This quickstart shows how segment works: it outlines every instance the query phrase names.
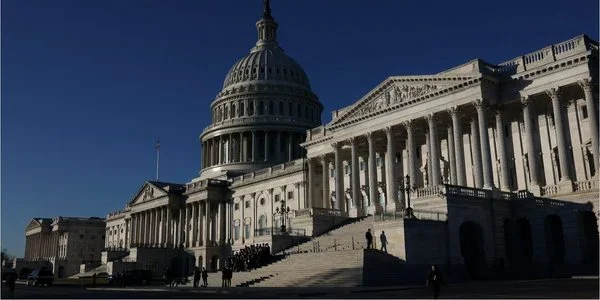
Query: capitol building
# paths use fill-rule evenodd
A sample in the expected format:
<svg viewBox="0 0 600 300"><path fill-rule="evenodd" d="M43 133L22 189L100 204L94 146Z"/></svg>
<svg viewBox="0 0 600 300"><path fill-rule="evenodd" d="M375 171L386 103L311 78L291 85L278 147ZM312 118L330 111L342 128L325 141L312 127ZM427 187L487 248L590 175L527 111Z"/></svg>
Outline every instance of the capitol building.
<svg viewBox="0 0 600 300"><path fill-rule="evenodd" d="M110 274L133 268L145 268L161 274L168 267L187 275L195 265L213 272L224 267L230 256L246 246L268 244L273 255L286 251L289 255L275 265L291 267L295 256L303 256L314 265L327 265L329 261L345 261L348 274L362 274L344 279L354 285L367 285L372 275L365 267L369 261L383 261L406 270L427 269L433 262L456 277L485 278L526 273L531 276L547 276L598 272L599 149L598 114L598 42L582 35L497 64L476 59L435 74L390 76L350 106L334 110L329 124L320 124L324 105L311 88L309 77L302 67L281 48L276 37L278 26L267 3L262 16L256 23L258 41L227 73L222 88L210 105L212 121L199 135L202 167L197 177L186 183L145 181L132 199L126 199L123 210L109 214L106 219L105 246L100 267ZM376 238L385 230L389 243L387 253L365 250L364 232L370 228ZM260 283L283 282L292 286L301 281L266 279ZM93 269L81 267L82 273Z"/></svg>

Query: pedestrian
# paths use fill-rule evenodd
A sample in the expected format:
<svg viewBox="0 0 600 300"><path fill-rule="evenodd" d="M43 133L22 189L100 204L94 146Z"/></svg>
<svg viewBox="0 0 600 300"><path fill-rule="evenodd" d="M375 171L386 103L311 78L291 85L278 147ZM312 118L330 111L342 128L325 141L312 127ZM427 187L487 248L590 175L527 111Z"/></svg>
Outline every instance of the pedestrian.
<svg viewBox="0 0 600 300"><path fill-rule="evenodd" d="M92 276L92 285L95 286L96 284L97 275L95 272Z"/></svg>
<svg viewBox="0 0 600 300"><path fill-rule="evenodd" d="M120 272L118 276L118 278L120 282L122 288L125 288L126 284L125 280L125 276L124 272Z"/></svg>
<svg viewBox="0 0 600 300"><path fill-rule="evenodd" d="M226 287L227 277L227 269L225 266L222 270L222 287Z"/></svg>
<svg viewBox="0 0 600 300"><path fill-rule="evenodd" d="M231 281L233 273L233 270L230 265L227 269L228 273L227 274L227 286L230 287L231 287Z"/></svg>
<svg viewBox="0 0 600 300"><path fill-rule="evenodd" d="M203 282L203 286L206 287L207 287L207 280L208 274L206 268L203 268L202 273L201 271L201 275Z"/></svg>
<svg viewBox="0 0 600 300"><path fill-rule="evenodd" d="M432 265L431 270L428 275L426 283L426 285L430 286L432 290L434 300L435 299L437 299L440 293L440 288L441 284L444 284L444 280L442 275L437 266L438 265Z"/></svg>
<svg viewBox="0 0 600 300"><path fill-rule="evenodd" d="M367 242L367 249L371 249L372 247L372 240L373 238L371 233L371 229L367 229L369 230L365 233L365 235Z"/></svg>
<svg viewBox="0 0 600 300"><path fill-rule="evenodd" d="M385 251L383 252L387 253L387 245L388 243L387 238L384 231L383 230L380 236L381 246L381 251Z"/></svg>
<svg viewBox="0 0 600 300"><path fill-rule="evenodd" d="M196 266L195 268L194 266L193 281L193 287L196 288L198 287L200 279L200 269Z"/></svg>
<svg viewBox="0 0 600 300"><path fill-rule="evenodd" d="M15 274L9 274L6 279L6 283L8 287L9 291L8 298L14 298L14 294L16 283L16 279L17 275Z"/></svg>

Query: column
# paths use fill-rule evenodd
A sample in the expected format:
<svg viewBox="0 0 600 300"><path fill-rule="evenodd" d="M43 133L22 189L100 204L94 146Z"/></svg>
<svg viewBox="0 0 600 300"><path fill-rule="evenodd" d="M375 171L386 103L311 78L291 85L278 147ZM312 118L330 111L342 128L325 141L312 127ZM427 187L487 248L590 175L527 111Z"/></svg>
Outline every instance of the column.
<svg viewBox="0 0 600 300"><path fill-rule="evenodd" d="M496 106L495 114L496 130L497 134L496 139L497 145L500 164L500 169L501 173L500 184L501 190L507 191L511 191L510 184L510 177L508 165L508 159L506 155L506 148L505 141L504 126L502 116L502 112L503 106Z"/></svg>
<svg viewBox="0 0 600 300"><path fill-rule="evenodd" d="M353 206L356 211L356 215L353 217L361 216L362 214L360 211L361 204L360 182L359 164L357 144L357 137L353 137L349 140L351 147L351 180L352 196L352 200Z"/></svg>
<svg viewBox="0 0 600 300"><path fill-rule="evenodd" d="M408 167L408 174L411 179L411 182L416 183L417 175L416 146L414 140L413 125L414 123L410 120L403 122L407 132L407 145Z"/></svg>
<svg viewBox="0 0 600 300"><path fill-rule="evenodd" d="M202 203L198 201L198 220L196 224L196 246L199 247L204 244L202 241Z"/></svg>
<svg viewBox="0 0 600 300"><path fill-rule="evenodd" d="M133 214L132 215L132 222L133 226L132 231L132 239L131 241L133 245L131 246L133 247L137 247L139 243L139 218L137 213ZM108 238L106 235L106 239Z"/></svg>
<svg viewBox="0 0 600 300"><path fill-rule="evenodd" d="M183 218L185 217L184 207L183 207L179 209L179 215L177 225L177 245L178 249L182 244L184 244L183 228L184 226Z"/></svg>
<svg viewBox="0 0 600 300"><path fill-rule="evenodd" d="M315 206L314 184L314 174L315 168L314 163L314 159L310 158L307 158L308 176L308 185L306 189L308 201L308 205L307 208L311 208Z"/></svg>
<svg viewBox="0 0 600 300"><path fill-rule="evenodd" d="M343 176L344 172L343 167L343 161L341 155L341 143L338 142L330 144L334 150L335 170L335 188L336 202L334 203L335 207L333 208L345 211L344 205L345 201L345 196Z"/></svg>
<svg viewBox="0 0 600 300"><path fill-rule="evenodd" d="M153 211L152 209L148 209L147 211L148 217L148 223L147 227L148 231L148 237L147 246L151 247L153 245L154 233L153 227L154 219Z"/></svg>
<svg viewBox="0 0 600 300"><path fill-rule="evenodd" d="M250 133L252 134L251 144L252 143L251 148L251 152L252 160L250 161L255 162L256 160L256 133L254 130Z"/></svg>
<svg viewBox="0 0 600 300"><path fill-rule="evenodd" d="M456 181L457 185L462 186L467 186L465 164L464 149L464 145L462 127L459 114L459 107L455 106L448 109L448 113L452 116L453 129L453 133L455 150L456 172Z"/></svg>
<svg viewBox="0 0 600 300"><path fill-rule="evenodd" d="M484 181L483 188L488 189L494 188L491 157L488 128L487 127L487 117L486 110L489 102L485 99L478 99L473 102L477 110L478 117L479 133L481 152L481 156L483 176Z"/></svg>
<svg viewBox="0 0 600 300"><path fill-rule="evenodd" d="M191 206L188 204L186 204L185 209L185 221L183 222L184 226L184 233L185 239L184 244L186 248L189 248L191 243L190 236L190 224Z"/></svg>
<svg viewBox="0 0 600 300"><path fill-rule="evenodd" d="M172 245L173 243L172 223L172 212L169 204L167 204L166 207L166 224L165 222L166 228L165 233L166 233L165 237L166 237L165 241L167 247Z"/></svg>
<svg viewBox="0 0 600 300"><path fill-rule="evenodd" d="M293 159L293 137L292 133L289 133L288 136L288 148L287 146L288 154L288 161L292 161Z"/></svg>
<svg viewBox="0 0 600 300"><path fill-rule="evenodd" d="M598 101L594 99L593 90L593 82L590 78L579 81L579 84L582 88L584 92L588 114L588 120L589 132L591 137L591 141L594 161L594 165L595 169L599 170L600 164L599 160L600 155L599 150L600 152L599 138L597 105ZM596 173L596 177L598 173L596 170L595 175Z"/></svg>
<svg viewBox="0 0 600 300"><path fill-rule="evenodd" d="M452 126L448 126L447 131L447 140L448 154L448 158L450 166L450 184L455 185L457 184L457 176L456 167L455 150L454 141L453 130Z"/></svg>
<svg viewBox="0 0 600 300"><path fill-rule="evenodd" d="M207 200L205 203L205 208L204 227L204 237L205 241L204 244L207 248L210 244L210 235L209 230L210 224L210 204ZM240 209L243 209L243 205L242 208Z"/></svg>
<svg viewBox="0 0 600 300"><path fill-rule="evenodd" d="M265 131L264 134L264 157L265 155L264 160L265 162L269 161L269 155L270 157L269 148L269 135L267 131Z"/></svg>
<svg viewBox="0 0 600 300"><path fill-rule="evenodd" d="M475 177L475 188L483 188L483 179L482 170L481 155L480 142L478 128L478 122L474 117L471 121L471 146L473 158L472 165L473 163L473 169Z"/></svg>
<svg viewBox="0 0 600 300"><path fill-rule="evenodd" d="M530 176L530 185L537 187L540 187L538 162L539 156L536 150L534 142L534 136L532 120L530 108L532 102L531 97L527 96L521 98L524 124L526 137L527 149L527 157Z"/></svg>
<svg viewBox="0 0 600 300"><path fill-rule="evenodd" d="M219 242L220 246L225 244L226 236L226 225L225 206L225 202L220 202L218 208L218 222Z"/></svg>
<svg viewBox="0 0 600 300"><path fill-rule="evenodd" d="M243 136L243 132L240 132L239 135L239 144L238 148L239 162L245 162L246 160L246 158L244 156L245 149L245 145Z"/></svg>
<svg viewBox="0 0 600 300"><path fill-rule="evenodd" d="M327 159L325 155L321 155L320 157L323 170L322 173L322 189L323 195L322 193L323 208L329 208L329 202L330 204L329 197L329 168Z"/></svg>
<svg viewBox="0 0 600 300"><path fill-rule="evenodd" d="M372 132L367 132L366 136L368 143L368 149L369 153L368 155L369 159L368 164L369 186L369 201L372 207L374 206L377 213L379 207L379 203L377 185L376 155Z"/></svg>
<svg viewBox="0 0 600 300"><path fill-rule="evenodd" d="M283 161L282 156L281 148L282 144L281 137L281 131L277 131L276 145L276 149L275 154L276 152L276 158L278 162L279 162Z"/></svg>
<svg viewBox="0 0 600 300"><path fill-rule="evenodd" d="M565 131L563 123L563 110L561 106L560 100L561 92L559 88L553 88L545 92L551 99L553 110L556 136L559 159L560 170L561 176L560 181L566 182L571 180L570 172L569 167L569 153L567 150ZM594 113L593 111L589 111L588 116Z"/></svg>
<svg viewBox="0 0 600 300"><path fill-rule="evenodd" d="M399 208L398 197L396 186L395 153L395 148L392 129L389 125L385 130L387 141L387 148L385 160L386 170L386 193L387 205L390 209L394 211Z"/></svg>
<svg viewBox="0 0 600 300"><path fill-rule="evenodd" d="M431 169L430 167L432 181L431 185L436 186L441 184L441 179L439 159L438 146L439 141L437 135L437 130L435 122L436 120L434 114L430 113L425 117L428 123L429 127L429 149L431 156Z"/></svg>
<svg viewBox="0 0 600 300"><path fill-rule="evenodd" d="M192 209L191 230L190 241L191 239L190 246L190 247L194 247L197 246L196 243L196 238L197 234L196 229L197 228L196 224L197 218L196 203L192 203L191 209Z"/></svg>

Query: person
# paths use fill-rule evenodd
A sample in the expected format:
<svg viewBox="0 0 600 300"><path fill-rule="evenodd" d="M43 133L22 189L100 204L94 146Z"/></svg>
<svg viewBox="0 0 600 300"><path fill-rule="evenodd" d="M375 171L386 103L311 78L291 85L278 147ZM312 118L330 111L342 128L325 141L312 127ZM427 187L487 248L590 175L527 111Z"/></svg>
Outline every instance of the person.
<svg viewBox="0 0 600 300"><path fill-rule="evenodd" d="M383 252L387 253L387 245L388 243L387 238L384 231L383 230L380 236L381 246L381 251L385 251Z"/></svg>
<svg viewBox="0 0 600 300"><path fill-rule="evenodd" d="M93 273L92 278L92 285L95 286L96 284L97 274L95 273Z"/></svg>
<svg viewBox="0 0 600 300"><path fill-rule="evenodd" d="M432 265L431 270L427 278L426 285L430 286L432 290L434 299L437 299L440 293L440 287L444 282L443 276L442 275L437 266L438 265Z"/></svg>
<svg viewBox="0 0 600 300"><path fill-rule="evenodd" d="M372 247L372 238L373 238L371 233L371 229L368 229L368 230L365 235L367 242L367 249L371 249Z"/></svg>
<svg viewBox="0 0 600 300"><path fill-rule="evenodd" d="M231 287L231 281L233 273L233 270L230 265L227 269L228 273L227 271L227 281L226 283L228 287Z"/></svg>
<svg viewBox="0 0 600 300"><path fill-rule="evenodd" d="M118 275L118 281L119 281L122 288L125 288L126 284L125 280L125 276L124 272L120 272Z"/></svg>
<svg viewBox="0 0 600 300"><path fill-rule="evenodd" d="M226 287L227 271L226 267L225 266L222 270L222 287Z"/></svg>
<svg viewBox="0 0 600 300"><path fill-rule="evenodd" d="M207 280L208 274L205 267L204 269L203 267L202 273L201 271L201 275L203 282L203 286L206 287L207 287Z"/></svg>
<svg viewBox="0 0 600 300"><path fill-rule="evenodd" d="M6 283L8 287L9 291L8 298L14 298L14 294L16 283L16 279L17 275L15 274L9 274L6 279Z"/></svg>
<svg viewBox="0 0 600 300"><path fill-rule="evenodd" d="M193 280L193 287L196 288L198 287L200 279L200 271L198 267L196 267L198 266L194 267Z"/></svg>

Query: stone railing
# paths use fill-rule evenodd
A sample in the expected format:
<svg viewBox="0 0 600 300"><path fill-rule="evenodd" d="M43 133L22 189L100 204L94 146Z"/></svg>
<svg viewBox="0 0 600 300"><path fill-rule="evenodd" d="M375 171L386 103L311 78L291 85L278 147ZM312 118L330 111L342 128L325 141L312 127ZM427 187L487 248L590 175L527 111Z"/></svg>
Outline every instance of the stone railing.
<svg viewBox="0 0 600 300"><path fill-rule="evenodd" d="M337 209L317 208L311 208L311 215L316 216L342 216L342 215L341 211Z"/></svg>
<svg viewBox="0 0 600 300"><path fill-rule="evenodd" d="M582 35L566 41L553 45L500 64L495 67L495 72L506 75L510 75L525 71L552 62L580 53L587 51L593 48L598 48L598 45L593 41Z"/></svg>
<svg viewBox="0 0 600 300"><path fill-rule="evenodd" d="M242 125L250 125L262 123L275 123L292 124L297 125L303 127L310 127L314 126L313 122L296 118L291 117L271 116L266 116L262 116L242 117L238 117L221 121L222 122L216 122L208 126L203 129L202 133L209 131L217 127L239 126Z"/></svg>
<svg viewBox="0 0 600 300"><path fill-rule="evenodd" d="M517 190L516 197L518 199L528 199L533 198L533 194L530 192L526 190L519 190L518 192Z"/></svg>
<svg viewBox="0 0 600 300"><path fill-rule="evenodd" d="M232 180L233 183L237 183L256 178L256 177L260 177L271 174L281 172L292 169L294 170L299 169L303 166L303 159L295 159L297 160L290 161L283 164L279 164L274 166L262 169L257 170L251 173L249 173L235 177Z"/></svg>
<svg viewBox="0 0 600 300"><path fill-rule="evenodd" d="M593 187L592 181L576 181L578 182L573 182L573 190L574 192L583 191L587 191L592 189Z"/></svg>
<svg viewBox="0 0 600 300"><path fill-rule="evenodd" d="M307 130L307 141L318 139L327 135L327 131L325 127L323 126L321 126Z"/></svg>
<svg viewBox="0 0 600 300"><path fill-rule="evenodd" d="M185 187L185 193L194 191L208 186L209 185L227 185L227 181L215 179L205 179L207 180L203 180L187 184Z"/></svg>
<svg viewBox="0 0 600 300"><path fill-rule="evenodd" d="M412 210L412 216L417 219L421 220L442 221L448 221L447 214L448 213L435 211L417 210ZM377 222L408 218L407 217L408 215L405 209L400 211L384 212L373 215L373 221Z"/></svg>
<svg viewBox="0 0 600 300"><path fill-rule="evenodd" d="M444 185L440 185L436 186L433 186L418 188L412 191L411 196L413 198L419 198L433 196L438 195L442 195L444 190Z"/></svg>
<svg viewBox="0 0 600 300"><path fill-rule="evenodd" d="M543 187L542 186L541 195L544 196L550 196L558 194L560 191L560 189L558 185L548 185Z"/></svg>
<svg viewBox="0 0 600 300"><path fill-rule="evenodd" d="M476 188L473 188L461 186L447 185L446 188L445 194L448 195L462 196L473 197L487 198L490 191Z"/></svg>

